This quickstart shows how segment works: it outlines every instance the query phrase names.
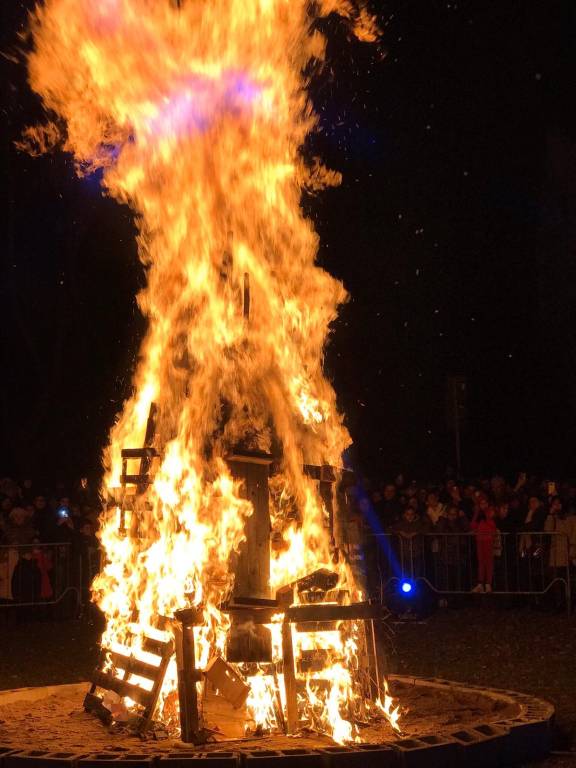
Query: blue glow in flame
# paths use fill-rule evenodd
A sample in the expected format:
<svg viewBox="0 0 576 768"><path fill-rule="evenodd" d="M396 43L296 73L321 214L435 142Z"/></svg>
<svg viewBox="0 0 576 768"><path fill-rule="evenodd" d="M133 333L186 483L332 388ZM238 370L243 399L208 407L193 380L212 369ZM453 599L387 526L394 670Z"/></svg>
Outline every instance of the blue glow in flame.
<svg viewBox="0 0 576 768"><path fill-rule="evenodd" d="M228 69L217 78L200 75L193 75L178 83L178 87L168 95L164 97L156 115L145 123L151 133L159 137L169 135L179 136L205 132L217 118L230 113L248 113L262 94L263 87L244 73Z"/></svg>

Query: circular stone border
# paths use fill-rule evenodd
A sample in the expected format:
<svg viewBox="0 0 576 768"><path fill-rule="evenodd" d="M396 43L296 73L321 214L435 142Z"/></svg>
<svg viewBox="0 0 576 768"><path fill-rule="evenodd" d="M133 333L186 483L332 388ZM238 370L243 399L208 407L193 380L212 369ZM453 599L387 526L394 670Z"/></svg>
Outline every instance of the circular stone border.
<svg viewBox="0 0 576 768"><path fill-rule="evenodd" d="M551 703L527 694L430 678L392 675L388 678L409 685L459 693L477 692L495 702L516 705L518 713L515 717L459 728L453 725L434 734L391 739L378 744L365 744L311 748L273 749L238 748L205 752L187 750L141 754L136 751L119 753L111 752L87 753L17 749L0 745L0 768L235 768L457 768L462 765L468 768L508 765L539 759L549 752L554 709Z"/></svg>

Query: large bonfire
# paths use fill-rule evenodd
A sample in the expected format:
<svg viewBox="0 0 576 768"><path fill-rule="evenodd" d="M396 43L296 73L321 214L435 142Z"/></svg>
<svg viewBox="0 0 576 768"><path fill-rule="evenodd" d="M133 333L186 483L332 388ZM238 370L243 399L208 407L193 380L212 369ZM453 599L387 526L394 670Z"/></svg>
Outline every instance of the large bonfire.
<svg viewBox="0 0 576 768"><path fill-rule="evenodd" d="M30 82L55 117L55 123L28 132L41 145L63 136L65 150L74 154L81 174L101 170L104 190L137 212L140 256L146 267L147 284L138 301L149 322L134 380L134 390L113 429L105 456L107 494L113 496L120 483L123 446L142 446L151 405L158 407L155 444L162 449L141 512L138 537L127 535L120 506L109 504L100 521L105 563L94 584L94 596L108 621L103 641L108 648L125 648L127 633L150 632L157 616L170 617L183 606L201 606L205 623L196 629L197 666L202 668L213 653L225 653L230 621L221 608L234 589L231 559L243 543L245 521L254 511L224 459L237 445L282 456L270 500L273 534L283 544L270 549L270 593L321 568L334 572L352 600L360 597L344 559L336 557L317 484L304 472L304 464L337 466L350 439L336 407L335 394L321 367L328 329L346 295L342 285L314 263L319 239L300 208L301 190L338 182L337 175L302 157L300 149L315 123L303 73L323 60L325 41L315 27L316 17L340 13L361 40L374 40L375 26L367 13L343 0L93 0L46 0L32 16L33 50L29 58ZM316 647L333 649L324 670L310 672L299 706L341 743L358 737L348 714L356 695L353 673L358 646L352 631L345 642L337 631L294 636L296 652ZM278 724L273 703L282 695L282 678L251 668L248 710L254 725L271 728ZM158 718L172 721L177 674L172 667L166 676ZM280 643L274 641L274 660L279 661ZM270 624L274 640L281 624Z"/></svg>

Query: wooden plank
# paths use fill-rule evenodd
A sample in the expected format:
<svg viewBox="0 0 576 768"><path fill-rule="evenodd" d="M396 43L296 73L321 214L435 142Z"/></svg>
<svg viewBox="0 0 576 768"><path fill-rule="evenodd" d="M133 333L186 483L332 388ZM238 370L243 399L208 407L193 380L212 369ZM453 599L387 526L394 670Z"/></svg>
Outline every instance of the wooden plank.
<svg viewBox="0 0 576 768"><path fill-rule="evenodd" d="M159 672L160 667L138 659L133 656L126 655L109 650L108 655L115 667L126 670L130 674L135 674L151 680L155 680Z"/></svg>
<svg viewBox="0 0 576 768"><path fill-rule="evenodd" d="M174 643L172 642L165 644L164 651L157 675L141 720L138 727L139 732L142 733L148 728L153 718L158 700L162 687L167 668L174 651Z"/></svg>
<svg viewBox="0 0 576 768"><path fill-rule="evenodd" d="M265 465L271 465L274 460L273 456L263 451L253 450L235 450L225 457L227 462L250 463Z"/></svg>
<svg viewBox="0 0 576 768"><path fill-rule="evenodd" d="M338 621L324 621L320 622L314 621L307 621L305 622L296 622L296 628L297 632L306 633L329 632L338 631Z"/></svg>
<svg viewBox="0 0 576 768"><path fill-rule="evenodd" d="M181 730L181 740L185 743L198 743L200 727L196 682L195 656L193 626L184 624L174 627L178 683L179 715Z"/></svg>
<svg viewBox="0 0 576 768"><path fill-rule="evenodd" d="M272 640L270 630L261 623L247 622L242 614L232 614L232 622L226 645L226 659L233 663L272 663Z"/></svg>
<svg viewBox="0 0 576 768"><path fill-rule="evenodd" d="M93 683L98 687L113 691L122 697L127 696L142 706L146 707L150 700L151 692L143 689L138 686L121 679L117 678L110 674L102 672L97 672L93 678Z"/></svg>
<svg viewBox="0 0 576 768"><path fill-rule="evenodd" d="M219 738L232 739L245 739L245 728L248 717L246 708L235 709L231 703L218 694L210 683L206 681L202 699L202 710L204 723L218 723ZM210 768L210 761L206 759L189 762L182 765L189 765L194 768L194 765L205 765ZM169 766L169 762L163 760L156 765ZM225 742L219 746L225 750Z"/></svg>
<svg viewBox="0 0 576 768"><path fill-rule="evenodd" d="M284 622L282 626L283 669L286 700L287 730L288 734L292 734L297 730L299 723L297 700L297 688L292 637L292 631L290 623Z"/></svg>
<svg viewBox="0 0 576 768"><path fill-rule="evenodd" d="M145 458L150 459L158 456L156 449L152 447L143 447L141 448L125 448L121 450L121 457L124 459L133 459L138 458L142 459Z"/></svg>
<svg viewBox="0 0 576 768"><path fill-rule="evenodd" d="M204 671L205 677L219 693L223 697L233 705L237 709L241 708L245 703L250 691L250 687L231 665L218 654L210 659Z"/></svg>
<svg viewBox="0 0 576 768"><path fill-rule="evenodd" d="M185 626L200 626L204 624L204 612L202 606L195 606L197 607L192 607L181 609L175 612L175 618Z"/></svg>
<svg viewBox="0 0 576 768"><path fill-rule="evenodd" d="M321 472L321 468L320 466L304 464L303 467L304 474L311 478L316 480L320 480Z"/></svg>
<svg viewBox="0 0 576 768"><path fill-rule="evenodd" d="M83 705L85 710L95 715L106 725L110 725L113 719L110 711L104 706L100 697L91 693L87 693L84 700Z"/></svg>
<svg viewBox="0 0 576 768"><path fill-rule="evenodd" d="M235 574L234 595L268 599L270 595L270 535L271 527L269 511L268 470L267 464L254 463L241 456L227 461L234 478L242 480L241 496L251 502L254 510L252 515L247 518L244 525L246 540L241 546L234 570Z"/></svg>
<svg viewBox="0 0 576 768"><path fill-rule="evenodd" d="M156 403L152 402L150 408L146 427L143 448L150 448L152 447L156 431L156 422L158 413L158 409ZM137 483L137 494L144 494L150 481L148 477L151 468L152 458L147 456L141 458L138 476L147 478L147 480ZM137 530L136 524L133 528Z"/></svg>
<svg viewBox="0 0 576 768"><path fill-rule="evenodd" d="M142 642L142 649L147 652L154 654L154 655L163 656L166 648L167 643L153 638L147 637L143 637Z"/></svg>
<svg viewBox="0 0 576 768"><path fill-rule="evenodd" d="M139 486L148 485L152 482L148 476L149 475L139 474L121 474L120 480L122 484L131 484Z"/></svg>
<svg viewBox="0 0 576 768"><path fill-rule="evenodd" d="M272 599L251 597L243 597L235 596L234 602L230 607L235 608L251 607L260 608L278 608L279 603L276 599Z"/></svg>
<svg viewBox="0 0 576 768"><path fill-rule="evenodd" d="M235 575L234 594L234 601L245 601L255 597L259 601L270 599L270 537L271 527L269 511L268 464L261 461L254 461L254 455L239 455L227 460L231 472L234 477L243 481L240 494L253 504L253 514L245 520L244 527L245 539L231 565ZM228 659L237 663L246 662L265 662L272 660L271 634L260 625L254 633L247 632L239 618L242 614L235 613L233 623L229 633L226 653Z"/></svg>
<svg viewBox="0 0 576 768"><path fill-rule="evenodd" d="M346 620L369 620L382 618L386 613L386 608L378 604L364 602L349 605L317 604L290 606L286 611L286 620L294 623L335 621Z"/></svg>

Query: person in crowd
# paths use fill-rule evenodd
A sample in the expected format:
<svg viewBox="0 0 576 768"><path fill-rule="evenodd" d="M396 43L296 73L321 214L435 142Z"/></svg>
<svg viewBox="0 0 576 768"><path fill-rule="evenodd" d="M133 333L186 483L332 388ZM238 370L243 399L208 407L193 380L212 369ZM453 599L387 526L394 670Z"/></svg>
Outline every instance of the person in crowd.
<svg viewBox="0 0 576 768"><path fill-rule="evenodd" d="M438 519L435 530L439 533L466 533L471 529L468 521L462 510L456 504L452 503L446 507L445 514Z"/></svg>
<svg viewBox="0 0 576 768"><path fill-rule="evenodd" d="M495 579L498 590L506 592L512 590L516 580L515 555L517 551L516 533L518 528L517 523L511 512L511 506L509 500L505 500L496 506L495 522L497 530L494 548L495 562Z"/></svg>
<svg viewBox="0 0 576 768"><path fill-rule="evenodd" d="M576 486L571 483L567 483L564 490L563 503L565 514L569 517L576 515Z"/></svg>
<svg viewBox="0 0 576 768"><path fill-rule="evenodd" d="M449 486L448 491L447 506L454 506L459 509L462 509L462 493L460 487L454 482Z"/></svg>
<svg viewBox="0 0 576 768"><path fill-rule="evenodd" d="M528 531L542 531L547 514L546 509L540 497L535 495L529 496L528 505L528 510L525 519L524 518L523 530Z"/></svg>
<svg viewBox="0 0 576 768"><path fill-rule="evenodd" d="M5 495L1 497L0 506L0 528L6 525L8 521L10 513L14 505L14 504L10 496Z"/></svg>
<svg viewBox="0 0 576 768"><path fill-rule="evenodd" d="M56 512L50 515L50 521L45 533L45 541L48 543L75 543L77 540L77 534L70 510L66 506L62 505L57 508Z"/></svg>
<svg viewBox="0 0 576 768"><path fill-rule="evenodd" d="M446 506L440 502L438 493L435 491L430 491L427 496L426 503L426 515L432 527L436 526L441 517L445 516Z"/></svg>
<svg viewBox="0 0 576 768"><path fill-rule="evenodd" d="M393 483L389 483L384 486L383 498L380 505L380 511L382 524L386 527L400 520L402 513L402 507L398 497L397 486Z"/></svg>
<svg viewBox="0 0 576 768"><path fill-rule="evenodd" d="M33 503L34 495L33 483L32 479L28 477L23 480L20 485L20 499L23 504L27 506Z"/></svg>
<svg viewBox="0 0 576 768"><path fill-rule="evenodd" d="M68 510L70 514L74 527L76 531L80 531L82 528L88 521L84 516L81 506L77 502L73 502L69 504Z"/></svg>
<svg viewBox="0 0 576 768"><path fill-rule="evenodd" d="M53 511L49 508L46 497L43 493L39 493L33 498L34 515L33 522L39 533L41 541L46 541L46 535L52 524L53 520Z"/></svg>
<svg viewBox="0 0 576 768"><path fill-rule="evenodd" d="M48 601L52 599L54 595L51 578L52 562L52 553L50 549L42 547L39 540L35 539L33 542L32 556L37 566L40 575L39 596L41 600Z"/></svg>
<svg viewBox="0 0 576 768"><path fill-rule="evenodd" d="M469 522L472 520L475 508L475 497L477 490L473 484L469 483L464 486L462 493L462 498L459 506L463 510Z"/></svg>
<svg viewBox="0 0 576 768"><path fill-rule="evenodd" d="M430 491L427 496L426 501L426 517L429 522L432 533L436 530L439 521L445 514L446 506L440 502L439 494L435 491ZM438 538L431 538L425 553L428 573L437 574L438 568L438 557L440 542Z"/></svg>
<svg viewBox="0 0 576 768"><path fill-rule="evenodd" d="M401 519L397 522L391 525L388 529L390 533L396 533L400 535L404 538L408 539L430 532L431 526L427 520L420 517L414 507L414 502L409 502L402 515Z"/></svg>
<svg viewBox="0 0 576 768"><path fill-rule="evenodd" d="M416 480L412 480L407 486L405 492L408 499L415 497L417 497L418 491L418 485Z"/></svg>
<svg viewBox="0 0 576 768"><path fill-rule="evenodd" d="M576 518L564 515L562 499L558 496L551 498L548 513L544 525L545 532L549 534L548 551L548 565L550 584L556 579L565 579L570 578L568 569L570 565L576 564ZM561 609L564 604L565 590L559 582L553 589L552 598L556 608Z"/></svg>
<svg viewBox="0 0 576 768"><path fill-rule="evenodd" d="M441 502L445 505L449 504L450 502L453 490L456 484L455 478L449 477L445 482L443 486L441 486L439 493L439 498Z"/></svg>
<svg viewBox="0 0 576 768"><path fill-rule="evenodd" d="M544 525L547 514L546 509L540 497L532 493L528 500L528 507L520 528L524 532L520 539L519 545L522 558L536 558L540 556L541 552L541 536L537 535L544 530Z"/></svg>
<svg viewBox="0 0 576 768"><path fill-rule="evenodd" d="M96 531L98 527L98 516L99 518L98 510L88 504L82 505L82 515L85 520L91 524L94 531Z"/></svg>
<svg viewBox="0 0 576 768"><path fill-rule="evenodd" d="M23 621L27 621L34 617L34 604L38 602L40 597L42 577L36 561L34 558L32 547L27 547L20 550L18 561L12 573L11 584L11 592L13 601L17 603L22 603L23 605L16 609L18 618Z"/></svg>
<svg viewBox="0 0 576 768"><path fill-rule="evenodd" d="M488 499L490 497L491 489L490 478L483 478L479 480L479 492L483 493Z"/></svg>
<svg viewBox="0 0 576 768"><path fill-rule="evenodd" d="M12 478L8 477L0 478L0 496L5 496L9 497L12 501L14 506L19 500L20 498L20 489L18 485Z"/></svg>
<svg viewBox="0 0 576 768"><path fill-rule="evenodd" d="M462 591L464 587L464 582L468 552L468 537L454 534L467 534L470 529L470 524L463 511L456 504L449 504L444 515L438 519L435 530L438 534L439 554L439 574L438 585L442 590L451 591Z"/></svg>
<svg viewBox="0 0 576 768"><path fill-rule="evenodd" d="M490 506L487 496L483 493L479 493L477 500L477 505L470 525L476 536L476 545L478 565L478 583L472 591L476 593L491 592L492 588L494 561L494 546L496 531L496 525L494 519L494 509Z"/></svg>
<svg viewBox="0 0 576 768"><path fill-rule="evenodd" d="M79 530L79 549L81 572L81 584L84 604L88 604L90 600L90 585L100 569L101 564L99 552L99 542L95 534L94 526L87 520ZM362 584L365 590L368 586L366 581L364 548L360 546L354 549L355 540L357 536L359 544L363 538L363 519L355 519L355 526L346 527L349 531L353 527L351 540L347 542L349 552L360 556L360 560L351 558L351 565L355 578L359 576L357 583Z"/></svg>
<svg viewBox="0 0 576 768"><path fill-rule="evenodd" d="M508 495L508 489L505 481L503 477L499 475L494 475L490 481L490 496L496 505L500 504L505 500Z"/></svg>
<svg viewBox="0 0 576 768"><path fill-rule="evenodd" d="M513 492L508 499L508 517L515 528L515 532L519 530L525 517L522 501L523 501L521 493L517 492Z"/></svg>
<svg viewBox="0 0 576 768"><path fill-rule="evenodd" d="M426 517L421 518L411 506L407 506L404 511L400 520L389 527L389 533L398 534L397 558L402 575L413 577L423 573L423 557L424 553L423 534L428 533L432 527Z"/></svg>
<svg viewBox="0 0 576 768"><path fill-rule="evenodd" d="M377 517L381 521L383 518L383 512L382 508L383 502L383 496L379 488L372 490L369 496L372 508Z"/></svg>
<svg viewBox="0 0 576 768"><path fill-rule="evenodd" d="M422 513L420 509L417 496L414 495L407 498L406 506L403 511L403 515L408 507L412 509L417 517L421 517Z"/></svg>
<svg viewBox="0 0 576 768"><path fill-rule="evenodd" d="M527 476L526 472L519 472L513 491L514 494L518 494L526 487L527 481Z"/></svg>
<svg viewBox="0 0 576 768"><path fill-rule="evenodd" d="M7 543L15 546L30 545L37 536L38 532L33 526L31 518L28 512L23 507L14 507L10 512L8 524L5 529L5 535Z"/></svg>

